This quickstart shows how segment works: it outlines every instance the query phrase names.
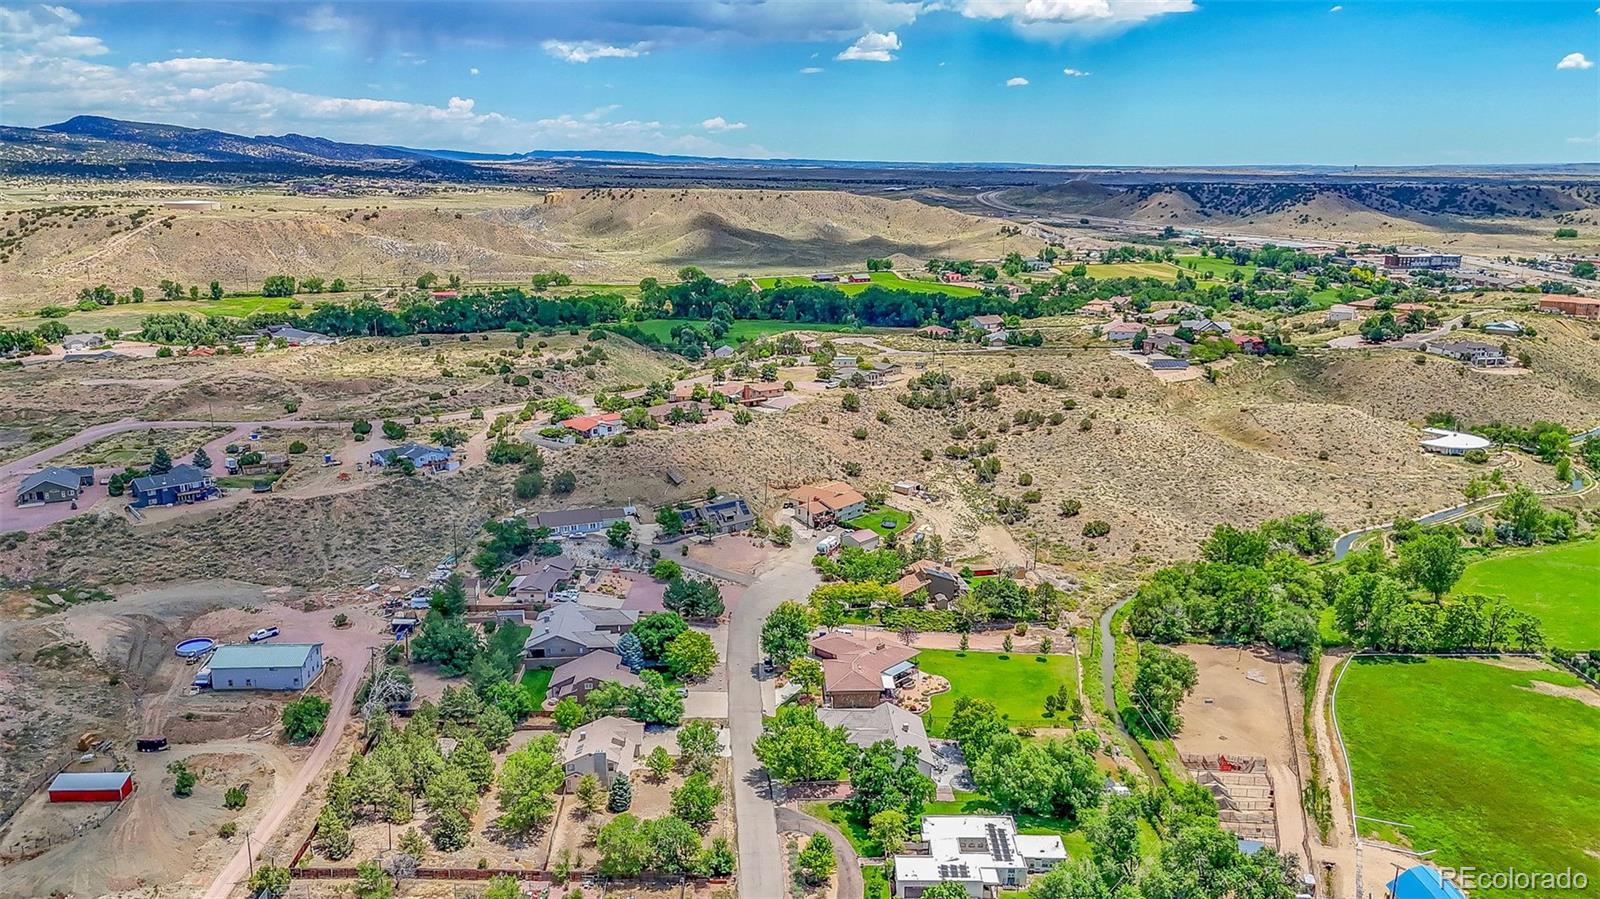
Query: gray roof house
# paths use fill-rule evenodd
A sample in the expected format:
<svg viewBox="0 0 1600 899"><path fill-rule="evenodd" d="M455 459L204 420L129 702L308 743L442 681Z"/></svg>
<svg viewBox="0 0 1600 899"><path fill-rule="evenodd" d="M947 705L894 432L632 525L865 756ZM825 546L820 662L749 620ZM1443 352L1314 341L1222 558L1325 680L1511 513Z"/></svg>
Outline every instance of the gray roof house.
<svg viewBox="0 0 1600 899"><path fill-rule="evenodd" d="M634 513L634 507L619 507L586 508L540 512L532 516L529 523L533 528L548 527L556 534L565 535L587 533L603 530L615 522L625 520Z"/></svg>
<svg viewBox="0 0 1600 899"><path fill-rule="evenodd" d="M615 776L629 774L639 766L645 725L639 722L614 716L607 716L577 727L567 738L563 754L563 766L566 777L565 786L571 790L584 775L592 774L605 786L609 786Z"/></svg>
<svg viewBox="0 0 1600 899"><path fill-rule="evenodd" d="M264 338L277 339L282 339L292 346L303 346L335 343L337 338L321 333L308 331L292 326L284 324L277 324L264 327L257 333Z"/></svg>
<svg viewBox="0 0 1600 899"><path fill-rule="evenodd" d="M19 484L16 491L16 505L21 506L76 500L81 494L83 488L94 483L94 469L90 467L60 467L52 466L25 477Z"/></svg>
<svg viewBox="0 0 1600 899"><path fill-rule="evenodd" d="M1142 343L1141 351L1147 353L1163 353L1170 356L1179 357L1187 355L1190 348L1189 343L1172 335L1159 333L1148 334Z"/></svg>
<svg viewBox="0 0 1600 899"><path fill-rule="evenodd" d="M382 467L393 464L402 459L408 460L416 468L430 468L434 470L442 470L450 468L452 451L449 447L437 447L411 442L392 447L373 451L369 456L369 460L374 466Z"/></svg>
<svg viewBox="0 0 1600 899"><path fill-rule="evenodd" d="M513 576L508 591L508 596L521 601L548 602L561 584L570 582L578 565L574 560L565 556L557 556L545 559L525 558L513 564L509 569Z"/></svg>
<svg viewBox="0 0 1600 899"><path fill-rule="evenodd" d="M106 339L102 335L93 333L68 334L62 341L65 352L79 352L84 350L98 347L106 343Z"/></svg>
<svg viewBox="0 0 1600 899"><path fill-rule="evenodd" d="M1424 346L1428 353L1456 360L1474 366L1494 367L1507 365L1510 361L1499 346L1475 341L1431 341Z"/></svg>
<svg viewBox="0 0 1600 899"><path fill-rule="evenodd" d="M933 752L921 717L893 703L884 703L871 708L817 708L818 719L829 728L843 726L851 743L864 749L883 740L891 740L899 749L912 748L918 752L918 769L925 775L931 776L933 771Z"/></svg>
<svg viewBox="0 0 1600 899"><path fill-rule="evenodd" d="M206 499L219 493L214 480L210 473L188 463L175 465L166 473L149 475L134 479L131 484L131 491L134 497L133 505L141 508L153 505L169 505L194 502Z"/></svg>
<svg viewBox="0 0 1600 899"><path fill-rule="evenodd" d="M678 512L685 533L697 532L703 525L709 525L720 533L737 531L747 528L755 521L755 516L743 496L724 494L709 500L696 501Z"/></svg>
<svg viewBox="0 0 1600 899"><path fill-rule="evenodd" d="M615 682L630 686L641 684L640 678L622 663L621 658L615 653L608 650L597 650L564 663L554 670L546 692L545 705L550 706L569 696L580 702L594 689L604 682Z"/></svg>
<svg viewBox="0 0 1600 899"><path fill-rule="evenodd" d="M532 631L524 644L523 655L530 667L551 667L598 650L614 650L621 635L629 630L638 619L638 612L631 610L593 608L570 602L562 602L540 613L535 619Z"/></svg>
<svg viewBox="0 0 1600 899"><path fill-rule="evenodd" d="M1179 321L1179 326L1197 334L1209 333L1218 334L1226 334L1232 331L1231 323L1201 318L1199 319L1187 319Z"/></svg>

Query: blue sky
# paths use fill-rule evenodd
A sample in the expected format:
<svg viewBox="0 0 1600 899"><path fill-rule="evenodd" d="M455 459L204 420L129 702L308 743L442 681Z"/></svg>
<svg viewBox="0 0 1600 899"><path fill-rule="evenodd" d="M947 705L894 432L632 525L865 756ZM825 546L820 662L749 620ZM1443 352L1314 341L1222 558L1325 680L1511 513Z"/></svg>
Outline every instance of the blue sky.
<svg viewBox="0 0 1600 899"><path fill-rule="evenodd" d="M623 149L675 153L852 159L1145 165L1494 163L1600 161L1600 2L1192 2L1185 0L540 0L518 3L102 3L0 7L0 122L36 126L84 113L256 133L300 132L344 140L504 152L534 149Z"/></svg>

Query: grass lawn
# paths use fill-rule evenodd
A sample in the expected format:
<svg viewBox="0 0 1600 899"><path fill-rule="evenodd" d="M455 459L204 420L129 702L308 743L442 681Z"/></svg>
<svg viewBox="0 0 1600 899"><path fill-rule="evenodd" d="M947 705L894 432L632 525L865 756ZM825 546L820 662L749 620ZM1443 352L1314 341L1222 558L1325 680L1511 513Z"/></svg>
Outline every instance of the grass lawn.
<svg viewBox="0 0 1600 899"><path fill-rule="evenodd" d="M1071 656L1064 655L1036 656L1032 654L942 650L929 650L919 652L916 663L924 671L944 677L951 683L951 690L933 697L931 709L924 717L930 736L942 737L957 697L970 696L986 699L1014 726L1051 724L1056 723L1044 717L1044 696L1056 692L1063 683L1073 692L1075 671ZM1069 726L1069 719L1063 714L1059 719L1059 726Z"/></svg>
<svg viewBox="0 0 1600 899"><path fill-rule="evenodd" d="M1136 278L1153 278L1169 282L1175 281L1180 270L1173 264L1162 262L1133 262L1131 263L1099 263L1086 265L1087 275L1092 278L1099 279Z"/></svg>
<svg viewBox="0 0 1600 899"><path fill-rule="evenodd" d="M873 272L868 275L870 283L814 282L807 276L762 277L754 279L757 285L765 290L781 286L822 286L833 287L848 295L854 295L874 285L890 289L942 294L954 296L976 296L982 293L981 289L961 284L949 284L939 281L925 281L905 278L894 272Z"/></svg>
<svg viewBox="0 0 1600 899"><path fill-rule="evenodd" d="M216 481L219 486L236 489L251 489L258 482L272 484L282 476L278 473L272 472L259 475L226 475L217 477Z"/></svg>
<svg viewBox="0 0 1600 899"><path fill-rule="evenodd" d="M1246 279L1250 278L1258 268L1253 264L1235 265L1232 261L1209 256L1185 255L1176 257L1179 267L1188 272L1198 281L1204 284L1200 276L1208 272L1213 276L1212 281L1226 282L1230 272L1238 271Z"/></svg>
<svg viewBox="0 0 1600 899"><path fill-rule="evenodd" d="M309 313L317 303L342 303L354 298L359 294L303 294L295 297L269 298L256 295L226 296L219 300L147 301L143 303L108 306L90 311L74 310L60 320L76 331L100 332L109 327L119 328L125 333L136 331L144 317L151 314L184 312L192 314L244 318L259 312L280 313L290 311L290 303L297 300L304 305L295 312ZM35 316L7 321L23 327L34 328L46 320Z"/></svg>
<svg viewBox="0 0 1600 899"><path fill-rule="evenodd" d="M848 806L842 802L830 801L803 803L800 810L811 816L832 824L848 839L858 854L864 857L881 857L883 848L876 842L870 839L865 825L855 820L849 813Z"/></svg>
<svg viewBox="0 0 1600 899"><path fill-rule="evenodd" d="M866 528L885 536L891 533L903 533L911 520L910 513L887 506L883 506L860 517L844 522L844 526L856 529Z"/></svg>
<svg viewBox="0 0 1600 899"><path fill-rule="evenodd" d="M880 866L863 866L862 871L864 899L892 899L892 886L884 868Z"/></svg>
<svg viewBox="0 0 1600 899"><path fill-rule="evenodd" d="M1390 839L1405 839L1416 851L1438 851L1430 860L1441 866L1474 865L1481 871L1582 871L1592 883L1600 878L1600 858L1593 854L1600 819L1600 710L1571 697L1544 694L1532 687L1535 680L1562 687L1578 687L1578 679L1556 670L1516 670L1470 659L1359 659L1352 662L1339 691L1337 712L1349 752L1359 815L1407 824L1401 829L1364 821L1362 827ZM1542 896L1541 890L1478 890L1473 897Z"/></svg>
<svg viewBox="0 0 1600 899"><path fill-rule="evenodd" d="M520 682L524 690L528 692L533 703L536 708L542 705L550 682L553 676L554 669L549 667L542 668L531 668L525 670Z"/></svg>
<svg viewBox="0 0 1600 899"><path fill-rule="evenodd" d="M1600 648L1600 590L1595 586L1600 570L1600 540L1588 539L1558 545L1498 552L1470 564L1452 592L1456 594L1477 593L1493 596L1504 595L1513 606L1537 616L1541 620L1547 640L1554 646L1571 649Z"/></svg>
<svg viewBox="0 0 1600 899"><path fill-rule="evenodd" d="M1093 845L1073 821L1018 812L1011 813L1017 824L1018 832L1025 835L1059 835L1069 855L1074 858L1087 858L1093 856ZM928 802L924 808L924 815L976 815L1007 814L1004 810L982 794L974 792L956 791L954 800ZM1141 819L1139 823L1139 841L1144 858L1154 858L1160 850L1160 840L1149 823Z"/></svg>

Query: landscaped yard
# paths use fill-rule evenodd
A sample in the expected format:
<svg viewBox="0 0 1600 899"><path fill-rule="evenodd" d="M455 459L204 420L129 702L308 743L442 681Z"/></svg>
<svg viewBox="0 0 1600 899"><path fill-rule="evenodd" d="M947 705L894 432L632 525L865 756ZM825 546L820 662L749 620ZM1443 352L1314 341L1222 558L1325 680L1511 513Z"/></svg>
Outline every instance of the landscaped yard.
<svg viewBox="0 0 1600 899"><path fill-rule="evenodd" d="M883 506L860 517L844 522L844 526L855 529L867 528L885 536L894 533L903 533L911 520L910 513L887 506Z"/></svg>
<svg viewBox="0 0 1600 899"><path fill-rule="evenodd" d="M941 281L907 279L894 272L873 272L868 275L870 283L814 282L807 276L762 277L754 279L757 285L765 290L780 286L823 286L835 288L848 295L853 295L875 285L889 289L942 294L954 296L975 296L981 293L981 289L972 286L959 284L948 284Z"/></svg>
<svg viewBox="0 0 1600 899"><path fill-rule="evenodd" d="M1070 726L1065 713L1054 719L1045 718L1044 697L1057 691L1063 683L1075 696L1075 669L1071 656L1057 654L1040 657L1030 653L1002 653L929 649L919 652L917 663L921 670L944 677L951 683L951 690L933 697L931 709L924 717L930 736L942 736L957 698L968 695L989 700L1013 726Z"/></svg>
<svg viewBox="0 0 1600 899"><path fill-rule="evenodd" d="M544 667L527 669L521 679L521 684L524 690L528 692L533 703L536 708L542 704L548 687L553 677L553 668Z"/></svg>
<svg viewBox="0 0 1600 899"><path fill-rule="evenodd" d="M1363 829L1387 839L1406 841L1415 851L1435 851L1429 861L1445 867L1471 865L1483 872L1581 870L1592 883L1600 881L1600 858L1594 854L1600 819L1600 711L1576 698L1585 687L1568 673L1523 665L1517 669L1477 660L1361 658L1351 663L1338 692L1336 713L1347 745L1359 815L1406 824L1402 829L1364 820ZM1479 889L1473 897L1553 896L1540 890Z"/></svg>
<svg viewBox="0 0 1600 899"><path fill-rule="evenodd" d="M1541 620L1546 638L1551 645L1571 649L1600 649L1600 540L1590 539L1558 545L1500 552L1470 564L1452 592L1457 595L1475 593L1493 596L1503 595L1515 607L1533 614Z"/></svg>
<svg viewBox="0 0 1600 899"><path fill-rule="evenodd" d="M1176 258L1179 267L1189 273L1198 281L1202 280L1201 276L1210 272L1213 281L1226 281L1231 272L1237 271L1246 279L1250 278L1258 268L1253 264L1235 265L1232 261L1211 256L1183 255Z"/></svg>

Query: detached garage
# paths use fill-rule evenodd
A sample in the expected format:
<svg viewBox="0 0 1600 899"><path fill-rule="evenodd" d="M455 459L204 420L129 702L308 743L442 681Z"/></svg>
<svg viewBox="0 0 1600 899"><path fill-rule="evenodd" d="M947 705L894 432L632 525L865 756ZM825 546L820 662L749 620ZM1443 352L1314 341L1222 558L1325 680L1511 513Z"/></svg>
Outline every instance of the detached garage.
<svg viewBox="0 0 1600 899"><path fill-rule="evenodd" d="M57 775L48 787L49 802L120 802L131 794L133 787L132 772L114 771L110 772L64 772Z"/></svg>

